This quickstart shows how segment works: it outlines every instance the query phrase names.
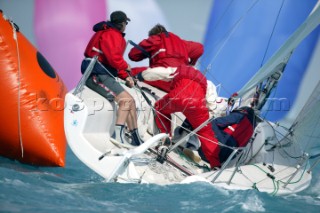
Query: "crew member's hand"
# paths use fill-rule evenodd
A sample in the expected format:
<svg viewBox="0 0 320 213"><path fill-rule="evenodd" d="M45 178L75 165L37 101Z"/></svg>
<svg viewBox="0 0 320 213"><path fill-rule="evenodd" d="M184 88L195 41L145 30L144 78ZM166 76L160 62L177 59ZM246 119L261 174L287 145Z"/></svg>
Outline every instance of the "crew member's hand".
<svg viewBox="0 0 320 213"><path fill-rule="evenodd" d="M131 67L128 63L128 67L126 69L127 72L131 72Z"/></svg>
<svg viewBox="0 0 320 213"><path fill-rule="evenodd" d="M128 76L125 80L126 81L125 85L130 88L131 88L135 85L135 81L131 78L133 77Z"/></svg>

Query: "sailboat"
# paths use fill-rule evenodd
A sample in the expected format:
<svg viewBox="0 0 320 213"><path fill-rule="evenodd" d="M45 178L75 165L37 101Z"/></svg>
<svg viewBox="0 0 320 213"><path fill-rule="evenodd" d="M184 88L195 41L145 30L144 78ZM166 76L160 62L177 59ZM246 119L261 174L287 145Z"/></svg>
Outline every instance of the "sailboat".
<svg viewBox="0 0 320 213"><path fill-rule="evenodd" d="M307 18L290 37L238 92L234 102L238 107L245 106L252 106L258 119L256 128L246 147L233 147L233 152L220 168L212 171L206 161L195 162L183 153L182 148L192 136L196 136L197 129L177 138L173 144L166 145L162 142L170 136L165 133L157 133L154 122L154 114L153 103L167 93L142 82L132 89L126 88L129 93L135 98L138 115L139 134L146 141L139 146L135 147L120 143L113 138L117 105L114 101L109 101L85 86L85 82L98 58L92 60L76 88L67 93L65 98L64 123L66 137L70 148L82 163L104 178L106 182L131 183L149 183L162 185L203 181L213 185L233 190L243 190L254 189L274 195L282 195L296 193L305 189L310 185L312 178L312 169L320 161L316 161L314 165L310 165L310 158L314 158L318 155L307 152L310 145L301 145L312 143L320 138L319 128L320 112L318 105L320 101L320 81L317 85L295 120L285 125L274 123L258 116L268 96L276 86L282 75L293 51L320 23L320 3L318 2L313 10ZM183 115L178 112L172 122L179 129Z"/></svg>

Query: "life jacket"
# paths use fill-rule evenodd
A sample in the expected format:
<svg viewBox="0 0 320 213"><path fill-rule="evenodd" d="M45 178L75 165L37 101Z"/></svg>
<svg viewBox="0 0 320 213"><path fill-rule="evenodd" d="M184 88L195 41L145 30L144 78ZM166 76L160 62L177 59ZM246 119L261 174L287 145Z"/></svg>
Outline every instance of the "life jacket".
<svg viewBox="0 0 320 213"><path fill-rule="evenodd" d="M242 147L246 146L254 131L255 124L253 114L254 116L254 113L252 109L248 107L244 107L235 112L231 113L229 116L235 115L233 113L241 113L242 115L237 123L234 123L226 127L223 131L234 138L237 143L238 147Z"/></svg>
<svg viewBox="0 0 320 213"><path fill-rule="evenodd" d="M188 64L188 52L187 47L185 43L181 38L174 34L169 32L164 32L159 35L154 35L156 36L160 36L161 40L162 40L161 45L157 51L152 53L151 52L150 60L150 64L153 66L159 66L157 65L168 67L168 66L175 67L179 66L181 64Z"/></svg>

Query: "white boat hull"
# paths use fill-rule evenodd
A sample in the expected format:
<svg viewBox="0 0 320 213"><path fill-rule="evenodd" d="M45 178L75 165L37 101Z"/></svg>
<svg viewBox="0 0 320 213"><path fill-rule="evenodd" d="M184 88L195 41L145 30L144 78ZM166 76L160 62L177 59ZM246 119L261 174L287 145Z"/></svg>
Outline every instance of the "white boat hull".
<svg viewBox="0 0 320 213"><path fill-rule="evenodd" d="M87 166L101 176L108 182L133 183L152 183L161 185L205 181L211 184L229 189L243 190L252 189L275 194L286 194L299 192L309 186L312 175L306 172L308 166L307 161L299 163L296 159L288 157L287 152L294 157L302 154L301 150L294 143L283 147L279 146L277 137L274 130L277 126L264 122L260 123L256 129L253 140L244 151L246 157L241 159L243 163L237 168L236 164L241 155L239 155L229 163L227 167L222 170L210 171L207 164L201 161L200 166L184 156L179 148L167 154L169 159L162 164L156 160L157 156L155 148L163 138L167 137L166 133L152 136L147 131L153 123L139 121L139 128L143 127L144 131L143 136L146 142L140 146L135 148L126 147L126 145L120 144L111 137L113 133L117 105L113 102L109 102L102 97L86 87L79 96L75 96L71 92L66 95L65 120L65 130L69 146L75 155ZM141 115L146 117L150 109L145 109ZM130 91L133 96L137 93Z"/></svg>
<svg viewBox="0 0 320 213"><path fill-rule="evenodd" d="M312 178L309 168L309 156L300 145L304 138L320 138L315 133L308 131L304 134L305 126L298 126L306 122L314 128L319 126L319 122L311 119L313 111L309 113L308 109L318 109L319 90L315 89L313 96L306 104L307 106L297 119L301 119L288 129L266 121L260 121L247 147L243 148L236 148L232 156L216 171L211 171L205 162L196 163L184 156L179 147L168 153L166 159L160 157L156 147L167 135L163 134L154 134L153 110L142 97L140 89L126 89L134 97L138 111L138 120L139 134L146 142L135 148L131 148L112 140L116 107L114 102L109 102L83 85L87 77L83 77L79 83L74 96L71 92L66 95L65 120L65 130L69 146L75 154L82 162L109 182L112 181L124 183L149 183L162 184L189 183L199 181L205 181L211 184L229 189L254 189L273 194L285 194L296 193L303 190L309 186ZM257 102L262 105L255 108L259 110L264 104L268 96L280 78L281 74L293 51L305 37L319 25L320 9L318 3L305 21L267 62L260 69L242 89L237 94L246 100ZM263 84L271 86L260 90L261 96L256 100L257 85ZM161 97L165 94L149 86ZM149 94L150 99L154 104L155 98ZM181 116L180 123L184 117L175 113L176 117ZM95 58L88 67L93 67ZM89 68L83 76L89 75ZM177 126L172 119L173 127Z"/></svg>

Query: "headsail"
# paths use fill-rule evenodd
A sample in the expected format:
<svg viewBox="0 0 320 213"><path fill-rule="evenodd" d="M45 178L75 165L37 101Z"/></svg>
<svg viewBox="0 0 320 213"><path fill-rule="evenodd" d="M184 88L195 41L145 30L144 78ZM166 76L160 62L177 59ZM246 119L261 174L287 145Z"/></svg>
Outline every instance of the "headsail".
<svg viewBox="0 0 320 213"><path fill-rule="evenodd" d="M319 143L320 139L320 106L319 108L320 100L320 82L318 82L318 83L311 95L294 122L292 128L294 128L295 132L293 136L297 139L301 141L303 141L303 143L306 149L314 148L312 147L314 146L318 146L314 143Z"/></svg>

